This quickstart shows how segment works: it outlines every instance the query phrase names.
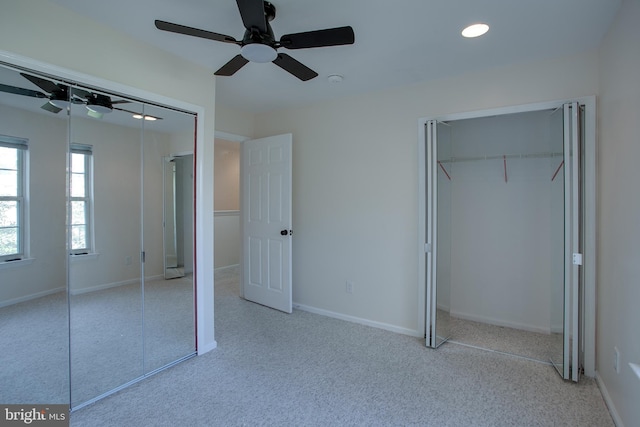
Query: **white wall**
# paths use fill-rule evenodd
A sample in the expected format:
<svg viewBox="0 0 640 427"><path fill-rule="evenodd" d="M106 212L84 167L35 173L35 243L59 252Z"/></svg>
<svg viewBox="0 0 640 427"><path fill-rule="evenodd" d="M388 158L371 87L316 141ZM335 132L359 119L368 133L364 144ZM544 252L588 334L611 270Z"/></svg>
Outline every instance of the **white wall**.
<svg viewBox="0 0 640 427"><path fill-rule="evenodd" d="M216 131L243 137L254 137L254 122L255 118L253 114L220 105L216 105Z"/></svg>
<svg viewBox="0 0 640 427"><path fill-rule="evenodd" d="M215 255L214 264L215 268L219 268L238 265L240 262L241 243L240 228L240 215L238 210L234 212L216 212L215 217Z"/></svg>
<svg viewBox="0 0 640 427"><path fill-rule="evenodd" d="M197 275L198 297L198 337L199 353L215 347L213 324L213 267L204 260L213 258L213 184L213 145L215 130L215 80L209 70L174 56L162 50L143 43L45 0L34 0L27 2L19 0L4 0L0 17L0 50L4 52L6 57L16 55L16 61L27 62L23 58L32 59L53 66L56 71L86 76L79 79L105 83L108 89L116 87L127 93L133 87L143 96L160 103L164 100L186 106L195 106L199 110L198 131L200 142L197 155L198 164L197 189L204 190L198 200L197 224L198 232L198 270ZM46 27L46 37L41 36Z"/></svg>
<svg viewBox="0 0 640 427"><path fill-rule="evenodd" d="M393 330L419 335L418 247L418 160L417 121L423 117L591 95L597 92L598 84L598 52L589 52L576 56L498 68L482 72L333 101L312 106L256 115L256 137L292 132L293 136L293 294L295 303L365 320ZM354 280L354 294L345 294L345 280Z"/></svg>
<svg viewBox="0 0 640 427"><path fill-rule="evenodd" d="M552 217L563 221L563 198L552 192L552 176L562 159L561 155L553 158L507 158L507 179L505 183L503 159L460 161L443 164L451 178L450 186L451 210L439 214L439 221L450 214L451 246L451 315L494 324L547 333L551 331L552 283L562 283L562 275L552 280L552 259L549 249L558 245L556 264L563 263L563 233L551 234ZM451 138L451 156L460 160L488 156L541 154L554 151L562 153L562 127L552 127L552 117L558 123L562 113L552 115L549 110L449 122ZM439 178L449 183L443 172L439 171ZM563 182L563 175L559 174L558 182ZM561 292L558 300L564 300ZM558 198L552 201L552 194Z"/></svg>
<svg viewBox="0 0 640 427"><path fill-rule="evenodd" d="M219 268L240 264L240 247L241 243L240 228L240 151L241 143L222 139L216 137L215 144L215 198L214 202L215 216L214 222L216 239L215 240L215 252L214 267Z"/></svg>
<svg viewBox="0 0 640 427"><path fill-rule="evenodd" d="M633 375L628 362L640 363L640 309L640 286L638 282L640 275L639 249L637 244L640 239L640 200L638 194L640 147L640 81L638 75L640 68L640 2L636 0L625 0L600 50L600 105L598 198L598 237L599 241L597 270L598 280L597 369L620 420L628 427L637 426L640 420L640 379ZM613 370L613 351L615 345L620 350L620 374Z"/></svg>

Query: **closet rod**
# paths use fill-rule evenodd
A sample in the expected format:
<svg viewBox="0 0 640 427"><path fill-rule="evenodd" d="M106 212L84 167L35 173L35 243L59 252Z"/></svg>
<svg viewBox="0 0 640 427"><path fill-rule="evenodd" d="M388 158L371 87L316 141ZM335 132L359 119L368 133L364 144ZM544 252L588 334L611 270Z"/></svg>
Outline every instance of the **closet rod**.
<svg viewBox="0 0 640 427"><path fill-rule="evenodd" d="M464 162L486 160L501 160L517 158L525 159L532 158L551 158L556 157L563 156L563 153L541 153L519 154L511 154L488 156L489 155L474 157L452 157L449 159L444 159L438 161L441 163L449 163Z"/></svg>

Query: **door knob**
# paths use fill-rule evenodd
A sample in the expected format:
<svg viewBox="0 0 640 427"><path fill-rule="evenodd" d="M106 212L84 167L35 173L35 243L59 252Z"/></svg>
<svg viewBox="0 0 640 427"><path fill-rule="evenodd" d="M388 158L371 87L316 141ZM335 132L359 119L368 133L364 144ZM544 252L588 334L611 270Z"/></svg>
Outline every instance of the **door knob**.
<svg viewBox="0 0 640 427"><path fill-rule="evenodd" d="M284 229L286 230L281 230L280 233L282 236L292 235L292 230L288 230Z"/></svg>

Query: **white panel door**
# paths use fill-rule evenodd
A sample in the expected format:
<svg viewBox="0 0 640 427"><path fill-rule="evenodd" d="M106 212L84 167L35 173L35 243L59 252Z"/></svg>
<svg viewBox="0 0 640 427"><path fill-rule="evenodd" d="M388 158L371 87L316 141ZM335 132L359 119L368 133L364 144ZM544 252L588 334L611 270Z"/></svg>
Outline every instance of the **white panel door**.
<svg viewBox="0 0 640 427"><path fill-rule="evenodd" d="M292 234L291 208L292 168L292 134L287 134L252 140L244 142L242 152L242 187L243 249L243 292L245 299L288 313L292 312L291 256Z"/></svg>

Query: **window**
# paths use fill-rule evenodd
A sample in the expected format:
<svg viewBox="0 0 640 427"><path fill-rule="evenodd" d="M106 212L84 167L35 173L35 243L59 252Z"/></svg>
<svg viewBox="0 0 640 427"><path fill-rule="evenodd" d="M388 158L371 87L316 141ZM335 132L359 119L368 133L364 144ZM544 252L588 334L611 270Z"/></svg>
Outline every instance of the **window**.
<svg viewBox="0 0 640 427"><path fill-rule="evenodd" d="M76 144L71 144L70 167L70 204L69 208L70 216L70 247L71 253L76 255L83 254L87 254L93 252L93 230L92 226L93 220L92 210L93 206L92 189L92 169L93 159L91 146Z"/></svg>
<svg viewBox="0 0 640 427"><path fill-rule="evenodd" d="M27 216L26 197L27 190L26 179L27 151L28 147L27 140L4 136L0 136L0 262L19 260L26 257L27 235L27 225L26 220Z"/></svg>

